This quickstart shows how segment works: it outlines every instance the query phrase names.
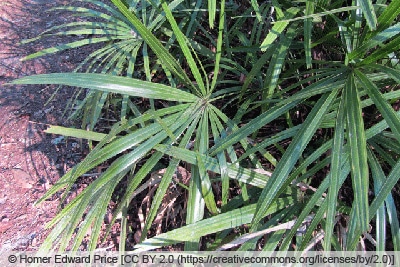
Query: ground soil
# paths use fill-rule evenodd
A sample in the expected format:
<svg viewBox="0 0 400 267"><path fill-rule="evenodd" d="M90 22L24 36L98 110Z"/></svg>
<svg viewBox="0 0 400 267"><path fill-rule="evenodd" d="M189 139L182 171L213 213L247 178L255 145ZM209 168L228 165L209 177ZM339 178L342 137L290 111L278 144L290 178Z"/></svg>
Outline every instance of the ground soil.
<svg viewBox="0 0 400 267"><path fill-rule="evenodd" d="M37 250L50 231L44 227L56 215L60 205L59 194L35 206L35 203L58 179L87 155L88 149L84 142L72 138L64 139L44 132L51 125L70 126L74 123L67 120L68 110L65 114L67 103L75 89L62 86L55 95L56 86L14 86L7 83L17 78L35 74L65 72L70 72L91 52L92 47L69 50L27 61L20 61L25 56L45 48L72 42L68 37L56 36L43 38L33 42L21 44L22 40L34 38L51 27L83 18L72 17L70 13L62 10L51 10L52 7L70 4L70 1L24 0L6 0L0 2L0 177L0 253L12 250ZM180 197L181 192L173 188L173 193L163 198L162 211L155 220L155 227L148 234L153 235L169 228L179 227L184 222L183 201ZM130 250L139 240L144 219L140 210L149 208L149 200L155 192L155 188L143 190L143 201L132 201L128 218L130 232L126 241L126 249ZM118 249L120 225L115 222L107 239L98 247L112 251ZM81 179L69 194L68 201L78 194L89 184L90 180ZM104 220L103 226L108 223L115 205L111 202ZM176 174L180 177L190 177L186 169L179 167ZM162 169L151 174L156 177L166 169ZM124 181L116 191L124 190ZM85 250L85 241L80 249Z"/></svg>
<svg viewBox="0 0 400 267"><path fill-rule="evenodd" d="M66 42L62 38L42 41L26 44L19 44L22 40L35 37L49 27L71 21L71 16L64 11L48 11L52 7L66 4L70 1L16 0L2 0L0 4L0 163L0 252L10 250L35 250L43 240L47 232L44 227L55 215L59 203L57 199L50 199L39 205L33 205L59 177L72 166L81 159L83 153L78 141L71 139L67 141L55 142L57 136L44 133L49 124L69 126L69 123L63 115L67 101L71 94L71 88L61 88L53 98L54 87L48 86L11 86L5 84L19 77L36 74L55 72L64 72L72 70L87 52L83 49L76 51L68 51L34 60L21 62L20 59L27 55L54 44Z"/></svg>

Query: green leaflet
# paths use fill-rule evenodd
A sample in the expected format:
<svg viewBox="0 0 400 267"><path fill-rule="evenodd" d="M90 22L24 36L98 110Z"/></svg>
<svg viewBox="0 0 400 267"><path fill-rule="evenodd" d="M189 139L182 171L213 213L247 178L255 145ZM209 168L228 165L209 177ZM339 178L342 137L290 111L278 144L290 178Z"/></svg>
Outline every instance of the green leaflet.
<svg viewBox="0 0 400 267"><path fill-rule="evenodd" d="M198 99L196 96L181 90L164 85L144 81L140 80L103 74L81 73L72 73L64 74L60 73L58 74L50 74L36 75L14 80L11 84L57 84L81 87L126 95L143 97L153 99L171 100L172 101L177 100L185 102L193 102Z"/></svg>

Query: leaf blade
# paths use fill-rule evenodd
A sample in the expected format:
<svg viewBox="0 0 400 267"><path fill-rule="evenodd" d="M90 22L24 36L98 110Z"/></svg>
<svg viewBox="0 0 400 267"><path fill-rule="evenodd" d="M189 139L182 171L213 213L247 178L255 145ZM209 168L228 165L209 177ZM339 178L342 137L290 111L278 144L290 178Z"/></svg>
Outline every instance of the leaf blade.
<svg viewBox="0 0 400 267"><path fill-rule="evenodd" d="M193 102L198 99L196 96L181 90L168 86L130 78L114 76L106 74L84 73L55 73L53 74L45 74L26 77L12 81L11 84L56 84L81 87L125 95L136 96L154 99L160 99L174 101Z"/></svg>
<svg viewBox="0 0 400 267"><path fill-rule="evenodd" d="M361 104L353 73L350 73L348 77L344 90L346 102L346 109L347 127L348 131L347 135L347 139L350 148L351 168L352 169L351 174L353 183L354 197L353 208L355 211L359 220L354 222L362 231L366 231L368 228L368 186L369 182L368 177L368 169L366 145L366 139L362 115Z"/></svg>

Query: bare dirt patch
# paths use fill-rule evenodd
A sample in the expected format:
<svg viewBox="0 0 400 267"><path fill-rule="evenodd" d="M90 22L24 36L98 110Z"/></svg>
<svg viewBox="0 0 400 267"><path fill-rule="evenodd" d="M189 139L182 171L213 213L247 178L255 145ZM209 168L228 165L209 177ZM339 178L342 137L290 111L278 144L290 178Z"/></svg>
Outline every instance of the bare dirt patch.
<svg viewBox="0 0 400 267"><path fill-rule="evenodd" d="M44 225L54 217L59 203L57 199L46 201L40 205L33 205L59 177L73 165L81 159L82 150L71 140L64 140L59 143L53 142L56 137L43 133L49 124L69 126L63 114L67 101L71 95L71 88L61 88L53 99L54 87L34 86L10 86L4 84L14 79L28 75L44 73L70 71L84 55L85 50L63 52L53 56L44 57L34 60L20 62L21 58L42 48L64 42L61 38L21 45L18 43L22 40L35 37L49 27L71 21L71 16L64 11L56 11L48 12L51 7L66 4L70 1L12 0L5 0L0 3L0 162L0 251L11 250L35 250L47 234Z"/></svg>

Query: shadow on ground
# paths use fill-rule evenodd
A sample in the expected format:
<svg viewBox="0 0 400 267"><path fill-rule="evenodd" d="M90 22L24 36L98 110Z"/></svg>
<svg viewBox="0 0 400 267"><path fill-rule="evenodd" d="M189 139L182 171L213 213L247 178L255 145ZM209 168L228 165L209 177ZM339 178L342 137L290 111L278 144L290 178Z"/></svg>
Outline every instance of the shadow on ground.
<svg viewBox="0 0 400 267"><path fill-rule="evenodd" d="M64 72L71 71L76 64L84 57L85 50L67 51L29 61L19 61L25 56L46 47L63 43L63 37L51 38L36 42L20 45L21 40L35 37L50 27L71 21L71 15L63 11L49 11L52 7L66 4L70 1L12 0L5 0L0 3L0 143L0 250L35 250L42 241L46 234L43 226L54 217L58 203L57 199L46 201L40 205L34 206L34 204L54 182L72 166L81 159L82 152L78 144L78 140L70 140L54 143L56 136L47 135L43 132L49 124L69 126L64 113L67 102L72 94L73 89L65 87L59 89L54 96L55 87L49 86L11 86L4 83L23 76L43 73Z"/></svg>

